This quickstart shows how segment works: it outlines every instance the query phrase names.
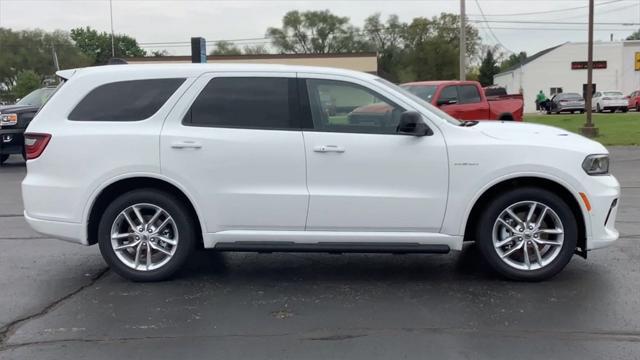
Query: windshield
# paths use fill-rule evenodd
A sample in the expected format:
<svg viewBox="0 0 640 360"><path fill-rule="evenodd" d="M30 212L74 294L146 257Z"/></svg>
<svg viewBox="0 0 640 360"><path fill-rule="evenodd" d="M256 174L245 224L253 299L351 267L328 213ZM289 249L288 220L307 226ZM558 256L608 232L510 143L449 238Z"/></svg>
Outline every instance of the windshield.
<svg viewBox="0 0 640 360"><path fill-rule="evenodd" d="M435 92L437 87L434 85L400 85L401 88L405 89L424 100L430 102Z"/></svg>
<svg viewBox="0 0 640 360"><path fill-rule="evenodd" d="M604 95L607 96L623 96L623 94L622 92L612 91L607 91L609 92L604 92Z"/></svg>
<svg viewBox="0 0 640 360"><path fill-rule="evenodd" d="M462 122L452 117L448 114L429 103L414 94L408 90L401 87L386 80L381 78L377 78L376 80L390 88L397 91L413 100L422 106L429 111L433 113L452 124L456 125L460 125Z"/></svg>
<svg viewBox="0 0 640 360"><path fill-rule="evenodd" d="M55 91L57 89L52 87L46 87L48 88L43 88L35 90L27 95L15 104L18 105L33 106L41 108L44 104Z"/></svg>

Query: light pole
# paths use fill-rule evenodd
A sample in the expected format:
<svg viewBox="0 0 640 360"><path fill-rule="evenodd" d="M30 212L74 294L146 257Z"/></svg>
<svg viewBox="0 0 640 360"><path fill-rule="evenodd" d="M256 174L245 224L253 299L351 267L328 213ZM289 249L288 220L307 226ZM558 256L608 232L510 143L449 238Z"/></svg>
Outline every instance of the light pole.
<svg viewBox="0 0 640 360"><path fill-rule="evenodd" d="M112 57L115 57L115 43L114 34L113 19L113 15L112 0L109 0L110 11L110 15L111 35L111 41L112 53Z"/></svg>
<svg viewBox="0 0 640 360"><path fill-rule="evenodd" d="M585 104L586 108L586 122L580 132L585 136L590 137L596 137L598 134L598 130L592 120L592 107L593 85L593 38L594 16L594 0L589 0L589 9L588 32L588 42L587 75L587 84Z"/></svg>
<svg viewBox="0 0 640 360"><path fill-rule="evenodd" d="M466 79L466 31L465 27L466 27L465 23L466 21L465 0L460 0L460 32L459 36L460 40L459 48L460 46L459 54L460 52L459 64L460 80L463 81Z"/></svg>

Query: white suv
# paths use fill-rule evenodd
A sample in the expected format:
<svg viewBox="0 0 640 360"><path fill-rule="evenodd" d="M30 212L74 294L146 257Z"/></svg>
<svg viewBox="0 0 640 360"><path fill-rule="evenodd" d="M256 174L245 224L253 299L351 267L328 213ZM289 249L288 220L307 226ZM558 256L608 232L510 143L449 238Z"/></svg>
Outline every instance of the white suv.
<svg viewBox="0 0 640 360"><path fill-rule="evenodd" d="M120 276L139 281L165 280L183 265L194 248L210 248L218 251L440 253L462 249L464 241L475 241L489 264L501 274L512 279L541 280L560 272L576 252L586 258L587 251L611 244L619 237L614 225L620 186L609 170L607 150L595 141L552 127L514 122L459 122L395 85L370 74L326 68L231 64L227 65L116 65L58 72L66 81L27 127L28 173L22 185L26 219L35 230L47 235L87 245L98 243L105 260ZM354 110L366 106L369 112L358 111L354 120Z"/></svg>

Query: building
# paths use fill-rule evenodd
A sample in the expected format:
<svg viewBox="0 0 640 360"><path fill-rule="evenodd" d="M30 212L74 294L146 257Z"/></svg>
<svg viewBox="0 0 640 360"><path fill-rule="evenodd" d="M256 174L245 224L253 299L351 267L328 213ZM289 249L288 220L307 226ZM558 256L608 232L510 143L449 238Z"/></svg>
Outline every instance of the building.
<svg viewBox="0 0 640 360"><path fill-rule="evenodd" d="M530 56L521 64L508 69L494 76L494 84L505 87L508 93L522 93L525 100L525 112L535 112L535 96L541 90L549 97L558 92L576 92L584 95L586 91L587 75L587 43L565 43L547 49ZM594 60L593 81L597 90L619 90L626 94L636 90L640 89L640 41L619 41L615 42L594 42L593 62Z"/></svg>
<svg viewBox="0 0 640 360"><path fill-rule="evenodd" d="M366 53L346 53L324 54L271 54L249 55L211 55L207 56L207 62L210 63L222 62L227 63L262 63L292 65L301 65L330 67L360 71L374 74L378 73L377 53L373 52ZM150 57L130 58L125 60L130 64L171 63L188 63L192 62L192 56L164 56L162 57Z"/></svg>

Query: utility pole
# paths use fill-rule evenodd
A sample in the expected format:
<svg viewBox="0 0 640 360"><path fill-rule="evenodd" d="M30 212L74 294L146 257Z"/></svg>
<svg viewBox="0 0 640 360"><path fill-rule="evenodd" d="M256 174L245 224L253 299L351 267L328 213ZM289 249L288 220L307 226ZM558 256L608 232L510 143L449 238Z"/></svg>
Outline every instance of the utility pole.
<svg viewBox="0 0 640 360"><path fill-rule="evenodd" d="M587 75L587 84L585 104L586 106L586 122L580 132L585 136L590 137L596 137L598 134L598 128L596 128L592 120L592 108L593 86L593 38L594 16L594 0L589 0L589 9L588 32L588 42Z"/></svg>
<svg viewBox="0 0 640 360"><path fill-rule="evenodd" d="M466 21L465 0L460 0L460 36L459 34L460 41L459 48L460 46L459 54L460 52L459 64L460 80L463 81L466 79L466 28Z"/></svg>
<svg viewBox="0 0 640 360"><path fill-rule="evenodd" d="M110 10L110 15L111 35L111 41L112 53L112 57L115 57L115 43L114 34L113 19L113 15L112 0L109 0Z"/></svg>

